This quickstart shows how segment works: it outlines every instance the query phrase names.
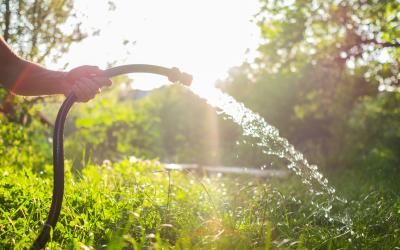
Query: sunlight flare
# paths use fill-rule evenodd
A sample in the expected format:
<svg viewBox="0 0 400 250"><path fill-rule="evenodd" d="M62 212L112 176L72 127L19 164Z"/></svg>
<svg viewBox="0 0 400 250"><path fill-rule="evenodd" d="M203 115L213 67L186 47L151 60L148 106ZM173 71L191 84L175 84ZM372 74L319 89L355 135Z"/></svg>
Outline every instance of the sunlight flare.
<svg viewBox="0 0 400 250"><path fill-rule="evenodd" d="M259 34L257 24L250 22L257 10L259 4L256 0L234 2L226 0L216 2L211 0L199 1L181 1L177 0L167 1L126 1L118 0L110 7L105 0L96 2L96 8L93 8L93 3L86 1L80 1L76 3L76 7L80 12L84 13L81 18L86 30L96 26L94 33L98 36L90 36L81 43L72 46L71 52L58 63L58 67L68 64L68 68L80 64L92 64L107 67L109 62L126 63L147 63L179 68L194 75L204 85L208 84L213 85L217 79L224 78L231 67L239 65L248 58L252 56L249 52L256 50ZM152 77L136 77L134 88L150 89L165 83Z"/></svg>

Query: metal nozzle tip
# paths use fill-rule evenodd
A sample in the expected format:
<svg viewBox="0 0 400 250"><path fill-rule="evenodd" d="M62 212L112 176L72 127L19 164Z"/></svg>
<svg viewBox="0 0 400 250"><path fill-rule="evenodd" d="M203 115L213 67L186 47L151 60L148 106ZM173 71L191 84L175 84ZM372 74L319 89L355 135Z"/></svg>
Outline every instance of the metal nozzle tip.
<svg viewBox="0 0 400 250"><path fill-rule="evenodd" d="M191 85L193 80L193 76L189 74L183 72L181 75L181 77L179 81L181 83L184 85L189 86Z"/></svg>
<svg viewBox="0 0 400 250"><path fill-rule="evenodd" d="M178 82L186 86L190 86L191 84L193 79L192 75L182 72L177 68L175 67L171 69L171 73L169 77L167 78L172 82Z"/></svg>

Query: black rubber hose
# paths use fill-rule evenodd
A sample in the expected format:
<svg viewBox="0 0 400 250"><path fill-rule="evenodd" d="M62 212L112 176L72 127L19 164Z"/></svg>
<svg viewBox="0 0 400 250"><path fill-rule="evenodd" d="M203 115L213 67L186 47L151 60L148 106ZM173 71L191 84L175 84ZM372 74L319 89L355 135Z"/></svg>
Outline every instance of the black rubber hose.
<svg viewBox="0 0 400 250"><path fill-rule="evenodd" d="M66 99L60 108L56 119L53 138L53 181L53 193L51 206L48 215L47 220L40 234L34 243L31 249L43 249L48 241L50 236L50 232L53 227L54 230L59 217L62 205L64 190L64 158L63 135L64 126L67 115L70 109L76 100L75 95L71 94ZM131 73L149 73L162 75L167 77L172 82L179 82L185 85L189 86L192 80L192 76L188 74L180 72L177 68L172 68L172 69L159 66L143 64L132 64L130 65L125 65L112 68L105 70L104 73L107 77L111 78L115 76Z"/></svg>

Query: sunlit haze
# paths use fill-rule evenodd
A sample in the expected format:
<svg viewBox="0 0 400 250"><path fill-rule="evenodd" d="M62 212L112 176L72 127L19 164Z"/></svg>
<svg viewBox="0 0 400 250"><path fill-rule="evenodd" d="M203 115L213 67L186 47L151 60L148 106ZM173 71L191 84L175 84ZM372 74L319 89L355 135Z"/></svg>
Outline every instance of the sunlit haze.
<svg viewBox="0 0 400 250"><path fill-rule="evenodd" d="M193 75L196 83L203 85L212 85L217 80L225 77L230 67L239 65L244 61L253 57L259 35L255 22L250 22L259 7L258 0L238 1L221 0L185 1L176 0L170 1L125 1L119 0L115 1L115 10L110 10L110 6L106 0L100 1L76 1L76 9L84 16L80 19L85 29L89 31L89 37L81 43L71 46L70 52L54 66L60 68L67 64L67 69L84 64L97 65L104 68L110 63L120 64L141 63L155 64L170 67L175 66ZM166 82L157 77L135 75L133 87L144 89L153 88ZM90 34L97 29L101 31L96 37Z"/></svg>

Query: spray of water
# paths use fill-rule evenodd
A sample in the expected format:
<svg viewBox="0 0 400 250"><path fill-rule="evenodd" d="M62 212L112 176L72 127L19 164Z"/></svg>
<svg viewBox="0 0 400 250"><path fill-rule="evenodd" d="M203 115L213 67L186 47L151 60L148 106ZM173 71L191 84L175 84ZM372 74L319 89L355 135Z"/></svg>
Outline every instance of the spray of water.
<svg viewBox="0 0 400 250"><path fill-rule="evenodd" d="M195 84L191 87L192 92L196 94L214 108L218 110L218 112L243 128L243 135L256 139L257 145L262 148L263 153L281 158L289 161L288 168L301 178L301 181L307 186L309 191L315 196L321 197L324 202L315 202L314 204L319 210L323 211L326 219L331 222L340 220L339 221L350 228L351 222L348 216L332 216L331 212L333 203L336 202L346 203L346 201L335 194L335 189L328 184L328 180L319 172L317 166L308 163L303 154L295 149L293 145L288 142L288 140L280 136L278 129L269 124L258 114L245 107L243 103L239 103L232 97L213 87L205 88L202 86Z"/></svg>

